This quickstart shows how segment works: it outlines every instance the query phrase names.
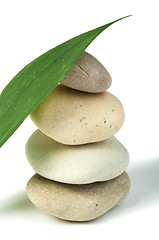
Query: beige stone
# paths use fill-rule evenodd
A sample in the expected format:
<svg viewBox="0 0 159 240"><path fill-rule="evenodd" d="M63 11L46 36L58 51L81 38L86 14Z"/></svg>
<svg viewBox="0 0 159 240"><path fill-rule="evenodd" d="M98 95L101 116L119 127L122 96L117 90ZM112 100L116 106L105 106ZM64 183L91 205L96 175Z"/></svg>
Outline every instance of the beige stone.
<svg viewBox="0 0 159 240"><path fill-rule="evenodd" d="M128 165L129 161L129 155L127 151L121 143L114 137L110 138L106 140L95 143L91 143L82 145L67 145L59 143L48 137L42 133L38 129L29 139L26 145L26 155L28 160L30 164L37 173L42 176L49 179L54 180L65 183L78 184L83 184L95 182L100 181L104 181L109 180L118 176L125 171Z"/></svg>
<svg viewBox="0 0 159 240"><path fill-rule="evenodd" d="M76 145L88 143L101 141L109 138L113 136L121 127L123 123L124 119L124 111L122 105L118 99L110 93L106 91L106 92L94 94L78 91L65 87L59 84L40 105L32 112L30 116L33 121L42 132L53 139L64 144Z"/></svg>
<svg viewBox="0 0 159 240"><path fill-rule="evenodd" d="M99 183L95 183L83 185L76 185L60 183L46 179L36 174L30 179L28 183L26 188L28 196L35 206L40 209L59 218L66 220L75 221L85 221L92 220L99 217L118 204L125 199L129 191L130 183L128 175L124 172L123 174L116 178L112 180L104 182Z"/></svg>
<svg viewBox="0 0 159 240"><path fill-rule="evenodd" d="M83 91L88 92L97 93L102 92L106 90L110 87L112 81L111 77L109 73L105 68L98 60L88 53L84 52L83 54L69 72L61 82L63 85L74 89Z"/></svg>

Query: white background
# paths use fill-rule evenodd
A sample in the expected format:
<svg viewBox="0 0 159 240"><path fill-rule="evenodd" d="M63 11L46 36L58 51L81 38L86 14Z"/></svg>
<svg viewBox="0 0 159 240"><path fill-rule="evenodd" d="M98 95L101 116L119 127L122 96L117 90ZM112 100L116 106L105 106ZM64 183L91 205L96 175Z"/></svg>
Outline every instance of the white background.
<svg viewBox="0 0 159 240"><path fill-rule="evenodd" d="M62 221L42 212L32 205L26 196L25 187L28 180L34 173L26 159L24 150L26 141L36 128L28 116L26 120L0 150L0 239L46 239L124 239L159 239L158 223L159 205L159 146L158 136L159 130L159 116L158 112L159 94L158 84L159 78L159 26L158 1L136 0L102 0L94 1L84 0L76 1L70 0L64 1L42 0L6 0L0 2L0 92L11 79L28 63L49 49L75 36L116 19L130 14L134 16L117 23L107 29L88 47L87 51L96 57L108 70L112 77L113 83L109 91L118 97L123 104L126 116L125 122L122 128L116 136L123 143L130 153L131 160L127 171L131 180L131 190L126 200L97 220L85 223L73 223Z"/></svg>

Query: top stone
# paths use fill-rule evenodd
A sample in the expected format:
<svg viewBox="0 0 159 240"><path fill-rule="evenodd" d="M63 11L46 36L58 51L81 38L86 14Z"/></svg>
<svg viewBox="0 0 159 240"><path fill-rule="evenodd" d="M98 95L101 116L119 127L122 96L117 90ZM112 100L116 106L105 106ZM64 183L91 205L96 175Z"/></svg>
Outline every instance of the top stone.
<svg viewBox="0 0 159 240"><path fill-rule="evenodd" d="M83 53L83 54L72 68L64 78L61 82L62 85L78 90L86 92L94 93L98 93L103 92L109 88L112 82L111 77L109 73L99 61L91 55L86 52Z"/></svg>

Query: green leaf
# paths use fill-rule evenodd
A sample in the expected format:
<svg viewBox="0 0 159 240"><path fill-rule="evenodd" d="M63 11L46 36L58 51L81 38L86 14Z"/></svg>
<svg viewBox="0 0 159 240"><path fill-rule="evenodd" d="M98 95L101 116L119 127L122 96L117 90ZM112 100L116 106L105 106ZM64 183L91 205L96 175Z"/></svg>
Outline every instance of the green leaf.
<svg viewBox="0 0 159 240"><path fill-rule="evenodd" d="M87 32L71 39L56 47L50 50L33 61L21 70L10 82L5 88L2 92L0 96L0 148L7 140L16 130L26 118L40 103L57 85L64 77L79 58L90 43L104 30L114 23L122 19L131 16L129 15L95 29Z"/></svg>

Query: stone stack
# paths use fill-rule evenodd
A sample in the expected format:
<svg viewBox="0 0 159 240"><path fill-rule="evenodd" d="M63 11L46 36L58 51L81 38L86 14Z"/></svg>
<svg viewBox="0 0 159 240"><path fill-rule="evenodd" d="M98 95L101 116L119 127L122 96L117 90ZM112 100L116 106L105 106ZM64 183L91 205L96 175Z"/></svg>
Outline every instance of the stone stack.
<svg viewBox="0 0 159 240"><path fill-rule="evenodd" d="M30 164L37 173L29 180L26 188L28 196L35 206L42 210L62 219L73 221L87 221L99 217L123 200L124 200L128 193L130 185L129 177L125 171L129 162L129 154L122 144L114 137L115 133L120 129L124 121L124 111L122 105L118 99L107 91L111 84L111 77L107 70L92 56L85 52L62 81L50 94L31 114L31 118L39 129L30 137L26 145L26 155Z"/></svg>

